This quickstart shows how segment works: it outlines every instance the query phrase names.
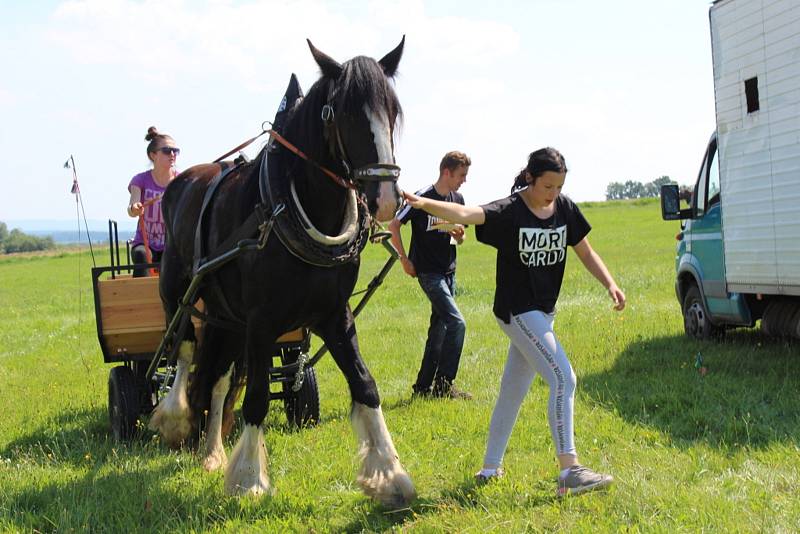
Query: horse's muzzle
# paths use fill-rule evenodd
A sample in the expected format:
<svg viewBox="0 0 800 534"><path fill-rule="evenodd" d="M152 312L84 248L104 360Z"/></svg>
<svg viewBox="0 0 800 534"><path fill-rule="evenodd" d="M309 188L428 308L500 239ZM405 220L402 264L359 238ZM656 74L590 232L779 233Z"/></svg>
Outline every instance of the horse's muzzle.
<svg viewBox="0 0 800 534"><path fill-rule="evenodd" d="M353 170L353 177L366 194L369 208L371 213L377 220L382 222L390 220L394 215L401 202L401 192L396 183L400 174L400 167L392 164L372 164Z"/></svg>

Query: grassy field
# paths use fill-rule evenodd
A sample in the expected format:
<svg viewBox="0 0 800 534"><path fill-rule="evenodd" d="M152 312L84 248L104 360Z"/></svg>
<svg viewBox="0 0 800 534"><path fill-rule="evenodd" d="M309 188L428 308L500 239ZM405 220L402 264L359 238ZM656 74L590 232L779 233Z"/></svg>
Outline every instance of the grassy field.
<svg viewBox="0 0 800 534"><path fill-rule="evenodd" d="M555 327L577 373L576 441L583 463L614 475L617 482L609 491L560 500L555 497L556 462L546 420L547 387L537 378L524 404L505 459L507 476L497 483L476 487L472 476L481 463L490 418L508 345L490 313L495 271L493 250L475 243L473 231L459 253L459 303L469 324L458 384L475 395L473 402L409 399L425 339L429 310L419 287L397 265L358 321L362 351L379 385L386 419L401 458L415 483L420 497L408 510L386 510L363 496L355 484L355 439L348 420L349 398L343 378L329 357L318 363L322 418L318 427L295 432L288 427L280 404L270 411L266 436L276 496L259 500L224 497L221 474L205 474L194 451L169 451L148 431L131 444L115 443L109 434L106 398L109 366L103 363L95 332L88 254L67 253L50 257L2 258L0 269L0 531L90 532L316 532L405 531L421 532L622 531L690 532L743 531L792 532L800 530L800 363L797 345L763 338L756 330L731 332L723 342L699 343L685 338L673 287L674 236L679 226L659 220L657 203L600 203L583 208L594 229L589 237L630 299L626 311L615 314L605 293L571 254ZM361 288L387 258L382 248L370 246L364 256ZM702 377L693 366L699 351L709 372Z"/></svg>

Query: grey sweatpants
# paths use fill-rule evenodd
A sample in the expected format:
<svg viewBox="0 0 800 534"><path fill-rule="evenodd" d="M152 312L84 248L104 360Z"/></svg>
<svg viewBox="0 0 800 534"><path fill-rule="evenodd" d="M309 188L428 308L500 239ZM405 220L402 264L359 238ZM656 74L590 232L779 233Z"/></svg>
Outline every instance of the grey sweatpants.
<svg viewBox="0 0 800 534"><path fill-rule="evenodd" d="M535 310L511 317L509 325L499 320L498 324L511 341L498 397L491 420L484 463L485 467L500 467L510 435L517 418L521 404L536 374L540 374L550 387L547 411L549 425L557 454L575 454L573 423L573 412L576 378L565 352L557 339L553 330L554 315Z"/></svg>

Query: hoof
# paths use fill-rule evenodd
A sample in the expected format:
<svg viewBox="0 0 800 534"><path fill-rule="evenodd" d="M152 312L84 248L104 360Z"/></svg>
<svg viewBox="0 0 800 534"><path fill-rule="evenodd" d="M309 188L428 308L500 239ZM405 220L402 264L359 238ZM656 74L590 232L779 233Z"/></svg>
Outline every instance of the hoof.
<svg viewBox="0 0 800 534"><path fill-rule="evenodd" d="M160 434L164 442L171 448L178 448L188 437L191 432L191 425L188 418L185 414L181 413L172 412L160 409L158 405L153 413L148 426L151 430L156 431Z"/></svg>
<svg viewBox="0 0 800 534"><path fill-rule="evenodd" d="M268 475L266 450L262 432L260 427L246 424L243 432L233 451L225 471L225 482L224 487L226 495L237 496L249 495L256 496L266 494L271 495L273 492Z"/></svg>
<svg viewBox="0 0 800 534"><path fill-rule="evenodd" d="M225 482L225 494L229 496L242 496L259 497L265 495L271 496L274 495L274 490L267 480L254 480L246 480L236 483L232 483L229 485L228 481Z"/></svg>
<svg viewBox="0 0 800 534"><path fill-rule="evenodd" d="M218 452L214 452L208 455L204 458L202 463L203 467L206 471L211 472L221 469L225 467L227 463L227 457L224 450Z"/></svg>
<svg viewBox="0 0 800 534"><path fill-rule="evenodd" d="M370 476L360 475L357 480L364 493L389 508L396 509L408 507L416 498L416 492L410 477L398 463L386 469L373 472Z"/></svg>

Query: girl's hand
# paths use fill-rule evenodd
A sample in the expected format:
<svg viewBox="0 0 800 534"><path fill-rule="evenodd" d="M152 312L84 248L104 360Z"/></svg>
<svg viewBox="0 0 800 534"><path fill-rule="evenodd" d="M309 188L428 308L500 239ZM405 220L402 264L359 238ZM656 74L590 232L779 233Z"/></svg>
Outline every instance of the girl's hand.
<svg viewBox="0 0 800 534"><path fill-rule="evenodd" d="M626 299L625 295L616 285L612 284L608 290L609 295L613 301L615 310L620 311L624 309L626 303Z"/></svg>
<svg viewBox="0 0 800 534"><path fill-rule="evenodd" d="M129 209L129 213L131 217L137 217L143 214L144 210L142 202L139 201L132 204Z"/></svg>
<svg viewBox="0 0 800 534"><path fill-rule="evenodd" d="M406 202L413 207L418 209L422 209L423 202L424 202L422 198L414 194L403 191L402 194Z"/></svg>

